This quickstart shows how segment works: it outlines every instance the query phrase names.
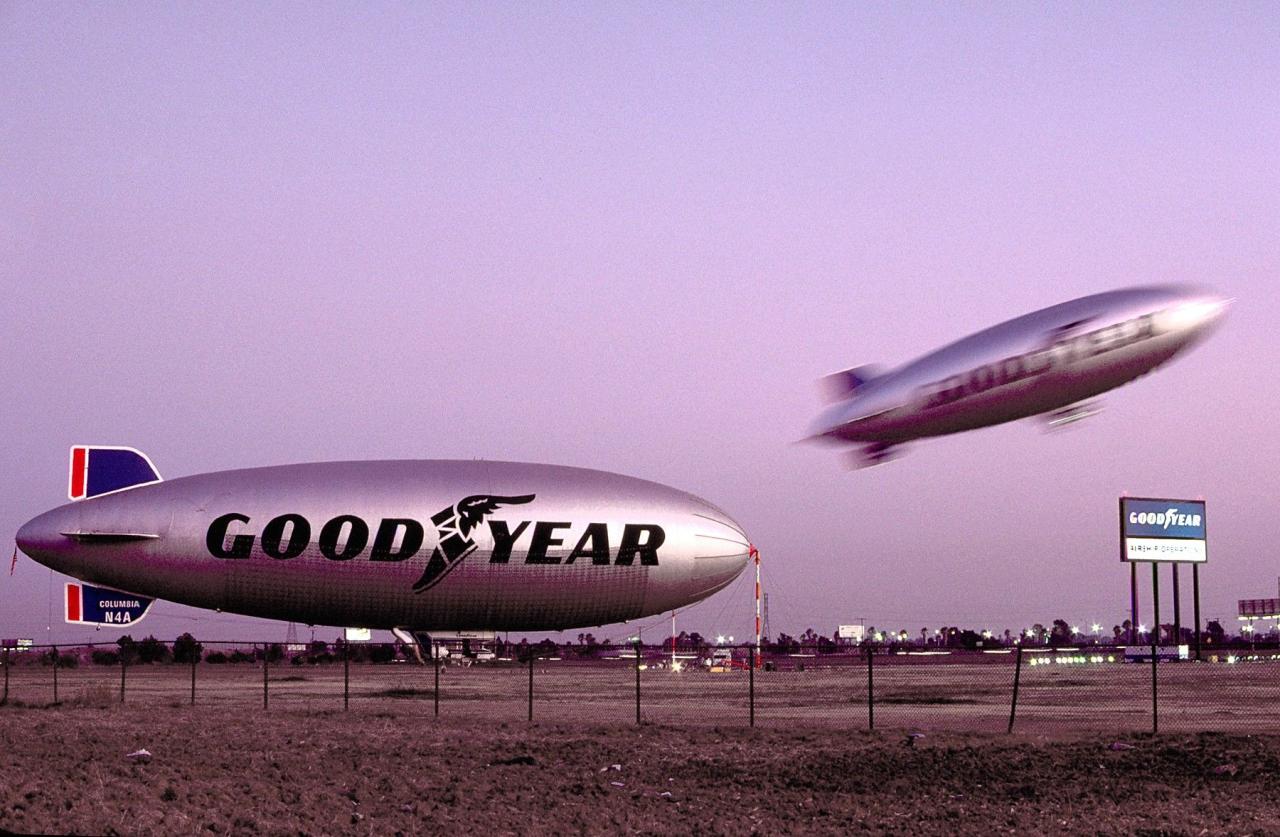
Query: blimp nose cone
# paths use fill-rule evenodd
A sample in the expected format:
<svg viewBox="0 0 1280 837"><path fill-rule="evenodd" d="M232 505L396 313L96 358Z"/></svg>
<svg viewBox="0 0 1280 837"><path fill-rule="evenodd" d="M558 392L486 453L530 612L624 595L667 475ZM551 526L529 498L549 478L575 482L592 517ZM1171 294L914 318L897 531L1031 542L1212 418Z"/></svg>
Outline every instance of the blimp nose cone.
<svg viewBox="0 0 1280 837"><path fill-rule="evenodd" d="M75 542L61 533L60 521L62 517L58 509L41 515L29 521L19 529L15 538L17 546L22 552L43 565L59 570L68 559Z"/></svg>
<svg viewBox="0 0 1280 837"><path fill-rule="evenodd" d="M699 515L701 525L697 535L698 547L694 557L694 578L711 591L722 589L735 579L751 562L754 552L754 548L741 526L724 515Z"/></svg>
<svg viewBox="0 0 1280 837"><path fill-rule="evenodd" d="M50 545L50 540L48 527L43 525L41 518L36 518L24 524L18 531L15 540L18 547L23 553L35 559L38 553L46 551Z"/></svg>
<svg viewBox="0 0 1280 837"><path fill-rule="evenodd" d="M1165 311L1165 325L1173 330L1183 332L1190 336L1199 337L1205 336L1222 322L1233 300L1207 293L1190 296Z"/></svg>

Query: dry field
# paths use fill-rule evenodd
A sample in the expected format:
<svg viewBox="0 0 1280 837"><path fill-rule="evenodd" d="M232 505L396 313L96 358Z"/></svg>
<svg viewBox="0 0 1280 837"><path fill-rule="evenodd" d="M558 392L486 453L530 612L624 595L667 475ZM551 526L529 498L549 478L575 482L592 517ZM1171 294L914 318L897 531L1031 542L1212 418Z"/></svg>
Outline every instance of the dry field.
<svg viewBox="0 0 1280 837"><path fill-rule="evenodd" d="M226 703L212 706L6 707L0 711L0 828L17 832L156 834L422 834L477 832L489 834L600 833L847 833L854 830L897 833L1276 833L1280 828L1273 793L1280 776L1280 737L1228 735L1044 736L932 732L914 740L896 732L837 731L832 729L598 724L502 720L478 703L464 716L434 720L413 703L386 701L352 712L283 705L262 713ZM153 753L149 763L134 763L125 756L142 747Z"/></svg>
<svg viewBox="0 0 1280 837"><path fill-rule="evenodd" d="M856 667L756 674L756 729L750 729L746 673L644 671L641 676L643 726L635 726L635 672L630 667L547 663L534 668L534 724L527 723L528 669L514 666L442 670L439 719L434 716L433 670L403 665L351 666L350 711L343 711L343 668L275 666L268 671L269 709L263 707L261 667L200 665L193 707L187 667L130 667L123 704L119 703L120 669L90 667L59 671L59 704L52 706L52 669L18 665L10 671L10 704L0 709L0 828L18 832L408 834L461 830L494 833L613 832L1019 832L1276 833L1280 826L1273 799L1280 769L1273 666L1171 665L1160 668L1161 736L1149 736L1150 671L1138 665L1024 668L1016 733L1006 736L1011 665L886 665L875 668L875 732L867 732L866 670ZM125 758L141 747L154 754L146 765Z"/></svg>

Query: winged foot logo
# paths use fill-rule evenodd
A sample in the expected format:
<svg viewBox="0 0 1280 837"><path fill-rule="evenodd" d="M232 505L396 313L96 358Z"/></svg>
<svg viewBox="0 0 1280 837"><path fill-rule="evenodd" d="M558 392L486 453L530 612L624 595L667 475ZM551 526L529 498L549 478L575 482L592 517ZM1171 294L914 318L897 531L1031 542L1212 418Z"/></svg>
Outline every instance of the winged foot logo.
<svg viewBox="0 0 1280 837"><path fill-rule="evenodd" d="M436 584L465 557L476 549L476 544L470 535L486 516L503 506L530 503L536 496L532 494L515 496L498 496L476 495L470 496L432 516L431 520L437 527L438 541L422 575L413 587L415 593L423 592Z"/></svg>

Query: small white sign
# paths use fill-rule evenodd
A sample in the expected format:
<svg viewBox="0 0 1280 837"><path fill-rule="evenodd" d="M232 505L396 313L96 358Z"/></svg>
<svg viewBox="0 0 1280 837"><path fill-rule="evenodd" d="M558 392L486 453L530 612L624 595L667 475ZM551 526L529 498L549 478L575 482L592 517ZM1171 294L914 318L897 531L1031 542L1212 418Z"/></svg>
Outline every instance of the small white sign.
<svg viewBox="0 0 1280 837"><path fill-rule="evenodd" d="M1128 537L1125 541L1126 553L1126 560L1141 562L1189 562L1198 563L1207 561L1206 542L1202 540Z"/></svg>
<svg viewBox="0 0 1280 837"><path fill-rule="evenodd" d="M850 639L860 643L865 636L866 629L864 625L857 624L855 625L839 625L837 633L838 637L842 639Z"/></svg>
<svg viewBox="0 0 1280 837"><path fill-rule="evenodd" d="M371 629L365 628L345 628L345 640L349 642L367 642L371 641Z"/></svg>

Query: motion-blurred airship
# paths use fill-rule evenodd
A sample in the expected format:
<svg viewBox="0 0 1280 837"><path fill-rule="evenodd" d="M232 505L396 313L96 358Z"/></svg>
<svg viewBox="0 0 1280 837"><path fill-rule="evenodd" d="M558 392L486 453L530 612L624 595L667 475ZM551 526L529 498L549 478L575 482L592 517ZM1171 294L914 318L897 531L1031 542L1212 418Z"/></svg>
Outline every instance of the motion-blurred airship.
<svg viewBox="0 0 1280 837"><path fill-rule="evenodd" d="M212 473L162 481L146 456L131 448L80 446L71 449L70 502L26 522L17 535L18 547L38 562L88 583L67 586L67 621L119 625L140 619L154 598L239 614L313 624L419 631L555 630L625 621L684 607L726 587L745 567L751 547L742 527L716 506L685 492L639 479L581 468L483 461L401 461L312 463Z"/></svg>
<svg viewBox="0 0 1280 837"><path fill-rule="evenodd" d="M1204 338L1220 322L1230 301L1205 291L1181 286L1155 286L1110 291L1055 305L980 331L886 373L864 366L829 375L823 382L833 403L813 423L811 438L845 444L863 444L852 456L854 466L876 465L894 456L898 445L918 438L950 434L1033 416L1042 416L1053 427L1097 413L1098 407L1088 400L1147 373Z"/></svg>

